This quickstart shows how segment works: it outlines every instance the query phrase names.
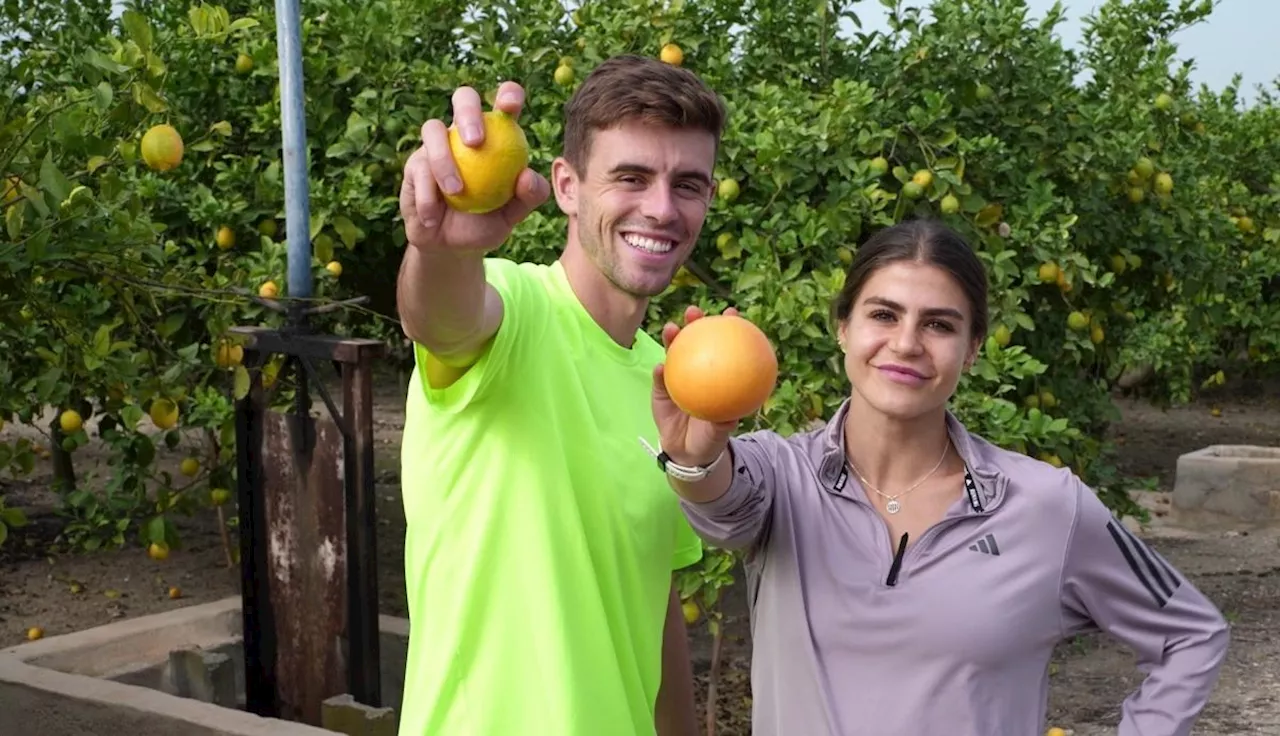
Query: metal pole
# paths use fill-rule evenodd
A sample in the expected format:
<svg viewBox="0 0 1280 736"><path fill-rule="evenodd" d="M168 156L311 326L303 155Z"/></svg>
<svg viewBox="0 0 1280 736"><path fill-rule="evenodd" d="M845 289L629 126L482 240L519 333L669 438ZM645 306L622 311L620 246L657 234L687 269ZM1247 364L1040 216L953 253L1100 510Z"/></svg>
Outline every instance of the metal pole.
<svg viewBox="0 0 1280 736"><path fill-rule="evenodd" d="M308 155L304 100L299 0L276 0L277 37L280 83L286 209L287 257L287 292L290 297L304 299L312 296L311 268ZM291 325L302 328L306 317L300 308L291 310Z"/></svg>

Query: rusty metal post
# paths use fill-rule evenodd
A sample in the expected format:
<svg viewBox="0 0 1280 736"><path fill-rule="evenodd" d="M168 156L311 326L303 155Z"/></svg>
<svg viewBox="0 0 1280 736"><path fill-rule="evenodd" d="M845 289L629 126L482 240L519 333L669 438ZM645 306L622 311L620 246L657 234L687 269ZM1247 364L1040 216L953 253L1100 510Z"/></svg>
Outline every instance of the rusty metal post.
<svg viewBox="0 0 1280 736"><path fill-rule="evenodd" d="M378 625L371 364L385 349L379 341L309 334L304 331L238 327L230 331L246 340L245 362L251 373L250 393L237 403L236 415L246 693L247 709L255 714L320 726L323 701L348 693L358 702L373 707L381 706ZM273 355L284 355L297 392L297 405L291 413L271 411L264 395L260 368ZM338 409L316 372L316 364L332 361L341 377L344 407ZM329 411L313 417L309 397L314 389Z"/></svg>

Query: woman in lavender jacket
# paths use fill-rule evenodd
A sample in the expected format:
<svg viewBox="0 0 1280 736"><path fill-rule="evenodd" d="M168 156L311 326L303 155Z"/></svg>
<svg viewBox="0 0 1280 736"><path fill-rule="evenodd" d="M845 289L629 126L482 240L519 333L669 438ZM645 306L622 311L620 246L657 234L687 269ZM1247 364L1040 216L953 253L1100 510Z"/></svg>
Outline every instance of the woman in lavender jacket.
<svg viewBox="0 0 1280 736"><path fill-rule="evenodd" d="M1056 642L1087 631L1105 631L1132 649L1146 680L1122 700L1118 736L1185 736L1214 688L1228 643L1228 626L1218 609L1176 569L1117 520L1073 472L995 446L964 428L947 407L962 374L972 365L987 331L987 278L982 265L963 238L937 222L916 220L883 230L860 248L833 308L852 392L825 428L784 438L767 430L732 437L736 423L712 424L691 418L674 405L664 389L661 365L656 369L653 408L661 443L659 459L695 530L711 545L746 550L753 637L753 735L758 736L1031 736L1044 732L1049 662ZM668 345L679 329L669 323L662 336Z"/></svg>

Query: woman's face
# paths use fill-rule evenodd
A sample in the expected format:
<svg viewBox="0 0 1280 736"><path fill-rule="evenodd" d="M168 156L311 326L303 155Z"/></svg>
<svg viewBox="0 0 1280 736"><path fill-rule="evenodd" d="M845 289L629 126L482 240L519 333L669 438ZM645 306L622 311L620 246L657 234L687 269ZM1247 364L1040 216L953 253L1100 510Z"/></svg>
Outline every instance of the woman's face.
<svg viewBox="0 0 1280 736"><path fill-rule="evenodd" d="M840 326L840 341L845 353L845 368L855 394L874 410L903 422L940 410L952 396L963 372L967 370L976 356L980 340L972 338L972 310L959 284L947 272L932 265L911 261L896 261L879 269L864 282L848 318Z"/></svg>

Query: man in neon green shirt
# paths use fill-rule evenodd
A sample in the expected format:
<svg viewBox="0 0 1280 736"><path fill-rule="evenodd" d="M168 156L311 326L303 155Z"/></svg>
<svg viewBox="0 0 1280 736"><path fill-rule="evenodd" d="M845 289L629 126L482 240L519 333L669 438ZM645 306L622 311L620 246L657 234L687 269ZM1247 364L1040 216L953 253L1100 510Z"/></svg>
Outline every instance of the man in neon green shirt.
<svg viewBox="0 0 1280 736"><path fill-rule="evenodd" d="M401 736L639 736L696 733L686 633L671 572L699 561L702 547L637 439L657 437L650 407L653 371L665 352L641 327L650 298L664 291L696 243L714 192L713 168L726 113L722 101L691 72L652 59L622 55L595 68L566 107L564 149L546 179L529 168L520 174L514 199L496 212L476 216L449 208L440 192L457 192L459 181L442 120L423 125L423 145L406 164L400 203L408 241L397 286L403 332L414 342L416 367L408 389L402 463L410 640L400 727ZM553 265L519 264L490 254L552 190L568 221L564 251ZM480 97L465 86L453 94L453 121L468 146L482 141ZM519 85L506 81L499 89L494 107L518 116L525 96Z"/></svg>

